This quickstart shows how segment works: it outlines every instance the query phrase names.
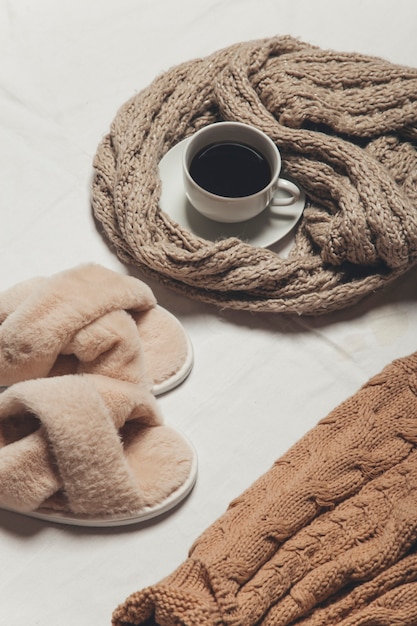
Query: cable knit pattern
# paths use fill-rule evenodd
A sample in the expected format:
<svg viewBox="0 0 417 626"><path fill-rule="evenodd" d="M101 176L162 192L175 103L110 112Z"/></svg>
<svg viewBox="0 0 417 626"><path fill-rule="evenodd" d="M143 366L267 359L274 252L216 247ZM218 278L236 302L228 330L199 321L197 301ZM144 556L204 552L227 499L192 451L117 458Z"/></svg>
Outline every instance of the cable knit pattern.
<svg viewBox="0 0 417 626"><path fill-rule="evenodd" d="M417 260L417 70L367 56L323 50L287 36L236 44L204 58L186 62L158 76L150 86L133 97L119 110L109 133L100 144L94 162L92 201L94 213L120 258L188 296L230 308L315 315L346 307L398 277ZM270 250L253 247L233 237L210 243L181 227L158 207L161 189L157 163L172 146L205 125L222 120L232 120L252 124L271 136L283 154L284 174L293 176L306 191L308 200L289 258L282 258Z"/></svg>
<svg viewBox="0 0 417 626"><path fill-rule="evenodd" d="M417 435L417 358L416 354L395 361L332 412L276 462L273 467L231 504L226 512L198 538L190 550L188 559L173 573L158 584L133 594L114 613L113 626L139 625L184 626L287 626L293 624L316 626L413 625L417 619Z"/></svg>

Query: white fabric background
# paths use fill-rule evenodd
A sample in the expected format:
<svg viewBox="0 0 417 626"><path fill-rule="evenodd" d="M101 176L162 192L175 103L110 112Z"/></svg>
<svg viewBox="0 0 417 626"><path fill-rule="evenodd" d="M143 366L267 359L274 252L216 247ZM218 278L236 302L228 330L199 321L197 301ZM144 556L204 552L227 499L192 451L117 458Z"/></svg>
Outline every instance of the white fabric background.
<svg viewBox="0 0 417 626"><path fill-rule="evenodd" d="M182 319L195 348L195 366L187 382L159 400L166 422L187 434L199 451L199 478L191 497L177 510L161 520L140 527L106 530L82 529L55 525L0 511L0 626L103 626L110 623L112 610L132 592L157 581L182 563L193 540L224 511L228 503L271 466L274 461L321 418L392 360L417 349L417 273L414 269L383 292L373 295L352 309L318 319L290 319L278 316L224 311L187 299L151 282L160 303ZM287 33L324 48L373 54L397 63L417 66L417 3L413 0L173 0L74 0L65 3L48 0L0 0L0 290L35 275L47 275L91 260L121 272L127 272L98 233L90 210L89 190L94 152L119 108L128 98L149 84L156 75L181 62L210 53L236 42Z"/></svg>

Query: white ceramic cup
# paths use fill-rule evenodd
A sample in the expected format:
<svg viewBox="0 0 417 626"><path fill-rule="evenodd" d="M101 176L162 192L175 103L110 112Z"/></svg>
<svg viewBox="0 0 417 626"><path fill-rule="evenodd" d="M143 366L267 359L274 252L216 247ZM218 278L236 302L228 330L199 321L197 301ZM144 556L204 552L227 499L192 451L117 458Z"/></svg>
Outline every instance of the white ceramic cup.
<svg viewBox="0 0 417 626"><path fill-rule="evenodd" d="M300 190L294 183L279 177L281 169L281 158L279 150L272 140L264 133L256 128L249 125L237 122L217 122L202 128L191 137L186 146L183 155L183 180L186 196L197 211L211 220L228 223L245 221L254 217L269 207L272 212L277 207L293 205L300 197ZM251 194L237 197L229 197L215 194L201 186L190 176L190 167L194 157L204 148L211 145L226 142L240 143L253 148L268 161L271 173L269 182L261 190ZM278 190L285 193L277 193Z"/></svg>

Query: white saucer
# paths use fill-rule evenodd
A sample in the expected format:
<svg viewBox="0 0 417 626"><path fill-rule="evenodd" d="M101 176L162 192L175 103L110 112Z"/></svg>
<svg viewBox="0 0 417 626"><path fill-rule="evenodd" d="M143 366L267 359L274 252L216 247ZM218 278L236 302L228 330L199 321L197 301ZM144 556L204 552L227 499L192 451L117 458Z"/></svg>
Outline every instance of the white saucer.
<svg viewBox="0 0 417 626"><path fill-rule="evenodd" d="M166 153L159 163L159 169L162 185L160 208L181 226L199 237L213 241L230 237L236 237L256 247L268 247L285 237L294 227L302 215L305 204L305 195L303 191L299 200L293 204L288 206L273 210L267 209L257 216L244 222L230 224L216 222L204 217L195 210L185 195L182 182L182 156L184 148L189 139L186 139L177 144Z"/></svg>

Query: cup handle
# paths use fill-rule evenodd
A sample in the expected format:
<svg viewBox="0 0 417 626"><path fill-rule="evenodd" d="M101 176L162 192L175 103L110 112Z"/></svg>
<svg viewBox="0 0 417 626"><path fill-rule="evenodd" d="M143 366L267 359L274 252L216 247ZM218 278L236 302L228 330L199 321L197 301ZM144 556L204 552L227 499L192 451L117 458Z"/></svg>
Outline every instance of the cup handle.
<svg viewBox="0 0 417 626"><path fill-rule="evenodd" d="M271 206L288 206L293 204L300 199L301 193L300 189L292 182L282 178L279 178L276 185L275 192L271 202ZM284 191L286 195L282 195L276 192L279 191Z"/></svg>

